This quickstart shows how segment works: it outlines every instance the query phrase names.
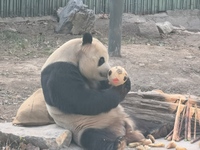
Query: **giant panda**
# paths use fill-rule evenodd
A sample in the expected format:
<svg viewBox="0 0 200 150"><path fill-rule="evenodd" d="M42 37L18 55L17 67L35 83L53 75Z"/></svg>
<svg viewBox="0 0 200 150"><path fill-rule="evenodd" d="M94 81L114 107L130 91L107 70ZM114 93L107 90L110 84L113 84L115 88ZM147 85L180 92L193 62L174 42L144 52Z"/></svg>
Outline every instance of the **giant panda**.
<svg viewBox="0 0 200 150"><path fill-rule="evenodd" d="M141 141L145 139L142 133L135 129L134 123L126 113L120 103L125 97L130 90L131 86L130 78L122 85L116 87L108 85L107 75L110 68L109 61L108 63L109 57L108 52L106 48L98 39L94 38L89 33L85 33L82 38L78 38L70 40L54 51L46 61L42 68L41 77L41 83L46 103L47 110L58 126L68 129L72 132L74 142L85 149L90 150L123 150L127 143Z"/></svg>

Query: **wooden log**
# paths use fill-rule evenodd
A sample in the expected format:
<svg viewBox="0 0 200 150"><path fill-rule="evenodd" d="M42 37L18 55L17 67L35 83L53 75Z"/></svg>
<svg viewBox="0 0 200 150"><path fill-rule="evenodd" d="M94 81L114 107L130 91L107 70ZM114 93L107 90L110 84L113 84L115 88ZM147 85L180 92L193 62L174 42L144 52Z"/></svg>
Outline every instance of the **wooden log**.
<svg viewBox="0 0 200 150"><path fill-rule="evenodd" d="M156 91L149 91L147 92L132 92L128 93L128 94L123 102L121 103L125 108L127 112L137 117L137 118L141 118L145 120L152 120L151 122L167 123L172 122L175 117L175 115L171 115L176 111L178 104L171 102L166 102L163 96L163 94L161 94ZM200 109L198 108L197 107L198 111L198 121L200 118ZM185 106L183 103L181 106L181 111L183 111L183 109ZM199 99L195 99L194 101L199 101L196 106L200 106L198 104L200 101ZM194 111L193 107L192 109L191 107L192 111Z"/></svg>
<svg viewBox="0 0 200 150"><path fill-rule="evenodd" d="M138 91L140 92L129 92L124 101L121 103L125 110L129 115L135 119L136 117L136 123L138 120L143 122L137 126L150 126L150 131L156 132L156 128L157 129L164 125L170 125L171 129L164 135L163 134L164 137L173 129L175 117L175 113L178 107L178 104L174 102L177 101L177 95L181 95L179 94L172 94L173 95L168 94L162 92L156 91L150 91L144 92ZM199 97L194 98L196 99L191 99L194 97L190 98L193 103L197 104L197 117L199 121L200 119L200 110L198 106L200 106L200 101ZM187 101L184 98L179 111L183 112L185 105L183 102ZM199 135L200 137L200 124L198 124L197 131L197 135ZM172 99L174 100L172 101L166 100L166 95ZM196 108L192 107L191 108L191 112L194 112ZM194 119L191 118L191 122L194 123ZM182 130L186 129L184 127L183 129L184 121L182 126L183 126L181 130ZM192 124L192 127L191 128L193 132L194 126ZM175 99L171 96L175 95Z"/></svg>
<svg viewBox="0 0 200 150"><path fill-rule="evenodd" d="M187 101L189 96L190 98L191 104L197 104L197 106L200 106L200 98L196 96L192 95L188 95L174 94L169 94L162 92L164 91L158 90L151 90L153 91L141 92L142 91L134 92L129 92L127 96L140 96L146 99L154 99L160 101L164 101L174 103L179 99L182 99L182 103L185 104Z"/></svg>

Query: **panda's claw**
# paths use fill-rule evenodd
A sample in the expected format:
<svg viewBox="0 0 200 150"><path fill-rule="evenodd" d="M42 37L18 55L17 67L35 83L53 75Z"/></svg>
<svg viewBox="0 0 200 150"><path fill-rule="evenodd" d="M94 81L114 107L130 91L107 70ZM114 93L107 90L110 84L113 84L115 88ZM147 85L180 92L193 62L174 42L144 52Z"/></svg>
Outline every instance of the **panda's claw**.
<svg viewBox="0 0 200 150"><path fill-rule="evenodd" d="M124 150L125 149L127 145L125 137L119 137L117 140L117 144L118 142L117 146L117 150Z"/></svg>

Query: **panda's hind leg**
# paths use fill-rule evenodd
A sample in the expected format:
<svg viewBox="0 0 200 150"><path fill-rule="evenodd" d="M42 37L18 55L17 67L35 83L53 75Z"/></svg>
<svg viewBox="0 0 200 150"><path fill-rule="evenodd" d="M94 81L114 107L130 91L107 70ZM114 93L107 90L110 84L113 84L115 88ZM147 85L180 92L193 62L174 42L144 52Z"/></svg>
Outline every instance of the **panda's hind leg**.
<svg viewBox="0 0 200 150"><path fill-rule="evenodd" d="M85 130L82 135L80 141L82 146L87 150L124 150L126 146L126 141L124 137L116 137L116 135L108 130L109 129L95 129L91 128L86 130Z"/></svg>
<svg viewBox="0 0 200 150"><path fill-rule="evenodd" d="M135 131L132 131L126 134L126 137L125 135L127 143L138 142L143 142L141 141L145 140L145 138L143 134L139 131L137 130L133 130Z"/></svg>
<svg viewBox="0 0 200 150"><path fill-rule="evenodd" d="M134 129L134 125L131 119L130 118L126 118L125 120L125 124L126 134L125 136L127 143L136 142L140 142L144 140L145 138L143 134L138 130L136 130Z"/></svg>

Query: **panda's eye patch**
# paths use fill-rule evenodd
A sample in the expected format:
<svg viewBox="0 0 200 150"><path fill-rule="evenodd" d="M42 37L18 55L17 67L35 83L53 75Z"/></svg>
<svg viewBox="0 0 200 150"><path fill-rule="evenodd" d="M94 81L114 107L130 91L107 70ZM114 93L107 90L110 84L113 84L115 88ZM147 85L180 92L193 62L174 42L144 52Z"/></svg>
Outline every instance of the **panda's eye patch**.
<svg viewBox="0 0 200 150"><path fill-rule="evenodd" d="M104 57L100 57L98 64L98 66L101 66L104 62L105 64L105 60Z"/></svg>

